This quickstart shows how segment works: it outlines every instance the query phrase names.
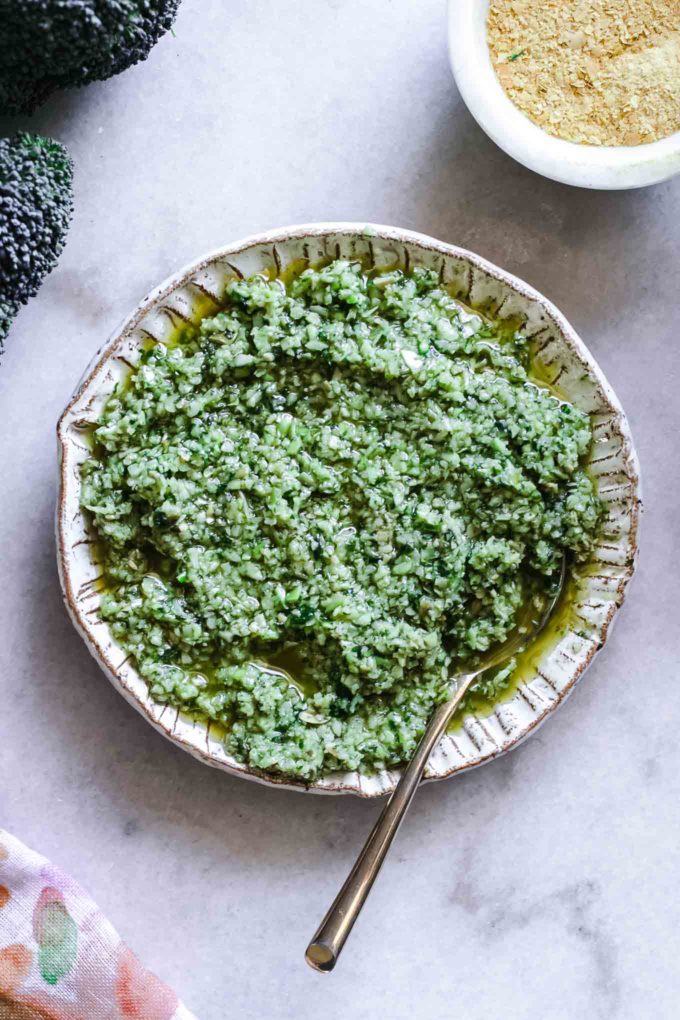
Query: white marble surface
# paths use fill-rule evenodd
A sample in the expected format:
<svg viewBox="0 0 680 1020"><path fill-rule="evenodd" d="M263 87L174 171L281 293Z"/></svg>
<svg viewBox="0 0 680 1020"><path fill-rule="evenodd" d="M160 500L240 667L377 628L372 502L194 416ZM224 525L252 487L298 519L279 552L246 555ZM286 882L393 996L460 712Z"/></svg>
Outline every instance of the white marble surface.
<svg viewBox="0 0 680 1020"><path fill-rule="evenodd" d="M449 76L442 0L258 0L184 0L174 35L163 40L147 63L110 82L51 100L29 123L67 141L77 161L77 213L61 265L15 323L0 370L0 549L0 823L75 874L94 896L145 962L173 984L201 1020L241 1017L348 1020L457 1016L467 1020L675 1019L680 986L678 678L680 547L678 537L680 180L631 193L586 193L548 182L515 165L485 138L462 106ZM164 741L110 688L70 625L60 603L52 532L56 417L92 353L141 295L187 259L233 238L267 227L317 219L365 219L403 225L470 247L530 281L554 299L584 335L628 409L643 466L646 505L641 566L611 643L568 704L519 751L471 775L422 790L336 974L319 977L303 964L302 951L379 808L352 799L324 799L261 788L207 769Z"/></svg>

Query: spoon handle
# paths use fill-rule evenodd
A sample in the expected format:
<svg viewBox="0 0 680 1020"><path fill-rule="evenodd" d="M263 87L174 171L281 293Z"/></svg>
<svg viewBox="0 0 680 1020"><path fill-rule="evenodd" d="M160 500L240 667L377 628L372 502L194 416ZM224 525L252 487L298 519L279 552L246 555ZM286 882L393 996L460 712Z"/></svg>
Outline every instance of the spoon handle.
<svg viewBox="0 0 680 1020"><path fill-rule="evenodd" d="M435 709L413 757L404 770L398 784L390 797L348 877L306 950L305 959L315 970L329 973L334 967L347 938L369 893L389 848L419 784L431 753L470 685L479 673L475 672L458 677L455 695Z"/></svg>

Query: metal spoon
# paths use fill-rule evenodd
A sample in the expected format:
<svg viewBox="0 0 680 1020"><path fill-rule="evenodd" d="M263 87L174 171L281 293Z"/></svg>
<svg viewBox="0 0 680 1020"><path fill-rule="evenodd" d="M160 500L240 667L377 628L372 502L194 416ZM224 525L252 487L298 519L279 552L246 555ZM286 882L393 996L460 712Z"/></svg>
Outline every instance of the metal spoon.
<svg viewBox="0 0 680 1020"><path fill-rule="evenodd" d="M388 850L417 789L432 751L439 741L460 703L476 679L488 669L500 665L532 640L543 630L554 610L565 582L566 564L563 557L557 590L531 634L520 634L503 643L477 669L452 678L452 693L450 699L437 707L428 724L413 757L407 766L374 827L347 879L307 948L305 958L311 967L320 972L330 972L333 968L378 874Z"/></svg>

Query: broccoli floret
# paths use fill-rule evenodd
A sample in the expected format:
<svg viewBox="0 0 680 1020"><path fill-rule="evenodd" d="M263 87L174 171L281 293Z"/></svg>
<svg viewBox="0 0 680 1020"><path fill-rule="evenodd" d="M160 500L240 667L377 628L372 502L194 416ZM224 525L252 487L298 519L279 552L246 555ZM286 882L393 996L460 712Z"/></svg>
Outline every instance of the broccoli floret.
<svg viewBox="0 0 680 1020"><path fill-rule="evenodd" d="M29 113L56 89L82 85L110 77L145 59L156 42L172 26L180 0L0 0L0 113Z"/></svg>
<svg viewBox="0 0 680 1020"><path fill-rule="evenodd" d="M60 143L38 135L19 133L12 139L0 139L0 351L12 320L20 306L36 293L44 277L53 269L62 250L73 209L73 165L66 149Z"/></svg>

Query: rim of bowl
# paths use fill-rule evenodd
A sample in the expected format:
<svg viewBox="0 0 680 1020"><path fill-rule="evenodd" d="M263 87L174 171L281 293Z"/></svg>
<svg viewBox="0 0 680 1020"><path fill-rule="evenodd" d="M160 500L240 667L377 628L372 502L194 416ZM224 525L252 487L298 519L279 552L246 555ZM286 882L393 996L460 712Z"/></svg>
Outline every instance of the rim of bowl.
<svg viewBox="0 0 680 1020"><path fill-rule="evenodd" d="M639 464L627 418L614 391L587 346L557 307L529 284L473 252L408 229L363 222L326 222L294 225L252 235L213 250L183 266L148 293L95 354L76 387L57 423L59 469L56 526L58 570L65 606L74 625L88 649L117 690L162 735L211 767L269 786L329 795L348 793L368 799L391 793L401 776L402 767L387 769L368 777L358 773L327 774L312 782L267 771L236 761L220 760L153 717L148 705L123 682L120 673L123 663L116 667L91 633L71 584L69 561L72 554L66 539L66 478L69 468L70 418L73 408L118 347L129 338L149 312L215 261L223 262L254 247L310 239L329 235L368 238L409 244L424 251L463 260L506 285L526 299L537 303L552 319L564 341L598 385L604 404L612 416L612 430L620 439L632 496L626 562L605 618L598 628L598 639L555 700L536 713L529 726L491 752L481 753L472 760L456 763L444 772L425 776L423 782L435 782L481 766L517 747L563 704L607 640L613 622L623 602L637 563L639 543L639 524L642 505ZM345 775L357 776L355 783L342 781Z"/></svg>
<svg viewBox="0 0 680 1020"><path fill-rule="evenodd" d="M680 171L680 131L659 140L637 146L590 146L567 141L550 135L519 110L505 92L493 68L487 43L486 22L489 0L449 0L448 15L449 56L453 75L462 98L471 114L488 136L509 155L528 168L558 182L591 189L620 190L646 186L666 180Z"/></svg>

